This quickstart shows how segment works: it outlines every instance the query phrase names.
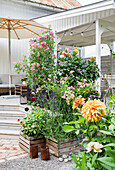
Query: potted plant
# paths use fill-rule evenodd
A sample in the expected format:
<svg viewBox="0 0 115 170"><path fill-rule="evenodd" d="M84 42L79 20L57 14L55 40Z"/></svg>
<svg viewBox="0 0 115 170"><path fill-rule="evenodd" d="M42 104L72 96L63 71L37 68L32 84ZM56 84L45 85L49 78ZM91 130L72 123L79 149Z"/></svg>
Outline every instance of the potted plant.
<svg viewBox="0 0 115 170"><path fill-rule="evenodd" d="M42 110L38 107L33 107L29 112L27 108L25 108L28 113L26 117L24 117L22 121L20 120L19 119L21 126L22 124L21 131L19 141L19 146L23 149L29 153L32 149L32 147L34 148L35 146L39 146L38 150L40 150L40 146L44 144L45 144L45 139L43 135L43 129L45 126L48 116L48 115L46 116Z"/></svg>

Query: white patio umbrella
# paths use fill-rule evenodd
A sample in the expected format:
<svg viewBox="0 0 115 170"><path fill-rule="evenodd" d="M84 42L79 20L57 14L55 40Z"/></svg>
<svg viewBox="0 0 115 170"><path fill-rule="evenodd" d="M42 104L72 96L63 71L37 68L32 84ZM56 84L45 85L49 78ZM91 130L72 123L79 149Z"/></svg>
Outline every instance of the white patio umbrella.
<svg viewBox="0 0 115 170"><path fill-rule="evenodd" d="M11 45L10 40L13 39L24 39L33 37L33 35L31 35L31 32L34 32L35 36L37 35L38 36L42 33L42 29L44 30L49 29L36 22L32 20L13 19L7 18L0 18L0 38L8 38L9 50L9 93L11 96Z"/></svg>

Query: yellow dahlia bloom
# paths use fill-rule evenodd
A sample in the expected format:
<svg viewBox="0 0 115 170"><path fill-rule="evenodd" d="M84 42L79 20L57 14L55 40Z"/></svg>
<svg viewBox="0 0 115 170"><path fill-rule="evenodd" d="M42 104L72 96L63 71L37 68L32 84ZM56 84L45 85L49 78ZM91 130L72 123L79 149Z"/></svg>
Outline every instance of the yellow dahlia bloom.
<svg viewBox="0 0 115 170"><path fill-rule="evenodd" d="M84 104L85 100L84 98L79 97L78 99L77 97L73 103L73 107L71 108L75 109L77 107L79 106L77 105Z"/></svg>
<svg viewBox="0 0 115 170"><path fill-rule="evenodd" d="M88 122L96 122L102 119L101 118L101 117L106 114L106 107L104 103L99 100L94 99L94 100L87 101L83 106L82 111L83 118L84 116L86 118ZM101 114L99 110L102 110L102 114Z"/></svg>

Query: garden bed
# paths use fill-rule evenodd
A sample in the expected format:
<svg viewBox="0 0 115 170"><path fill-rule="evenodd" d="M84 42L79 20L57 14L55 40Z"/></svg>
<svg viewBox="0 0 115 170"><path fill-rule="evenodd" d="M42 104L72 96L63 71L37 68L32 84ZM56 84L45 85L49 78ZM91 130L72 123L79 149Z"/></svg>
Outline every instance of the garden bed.
<svg viewBox="0 0 115 170"><path fill-rule="evenodd" d="M72 152L75 153L77 153L80 148L79 147L80 140L78 140L78 138L71 139L67 139L58 141L50 137L47 141L48 142L46 142L49 147L50 151L50 153L58 157L59 157L64 154L68 154Z"/></svg>
<svg viewBox="0 0 115 170"><path fill-rule="evenodd" d="M34 137L23 136L23 132L20 133L19 142L19 146L24 150L30 154L30 150L33 148L31 147L35 148L33 147L38 146L38 151L40 151L40 146L44 144L45 144L45 138L42 136L44 135L40 135L36 140Z"/></svg>

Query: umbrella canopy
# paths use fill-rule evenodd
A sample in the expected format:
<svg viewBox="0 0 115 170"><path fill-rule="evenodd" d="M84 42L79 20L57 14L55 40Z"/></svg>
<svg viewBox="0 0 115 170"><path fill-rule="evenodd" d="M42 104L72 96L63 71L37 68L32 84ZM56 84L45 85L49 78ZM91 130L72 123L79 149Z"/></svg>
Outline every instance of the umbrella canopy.
<svg viewBox="0 0 115 170"><path fill-rule="evenodd" d="M10 40L13 39L24 39L38 36L42 33L42 29L45 30L49 29L36 22L32 20L13 19L7 18L0 18L0 38L8 38L9 48L9 94L11 94L11 45ZM33 32L34 32L34 36L30 33Z"/></svg>
<svg viewBox="0 0 115 170"><path fill-rule="evenodd" d="M43 32L40 30L44 29L48 29L47 28L36 22L32 20L28 20L16 19L4 18L0 18L0 38L8 38L8 34L7 33L9 29L11 33L11 38L14 39L24 39L33 37L30 32L34 32L37 36Z"/></svg>

